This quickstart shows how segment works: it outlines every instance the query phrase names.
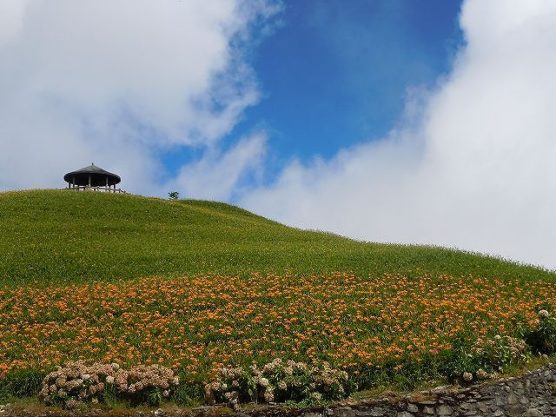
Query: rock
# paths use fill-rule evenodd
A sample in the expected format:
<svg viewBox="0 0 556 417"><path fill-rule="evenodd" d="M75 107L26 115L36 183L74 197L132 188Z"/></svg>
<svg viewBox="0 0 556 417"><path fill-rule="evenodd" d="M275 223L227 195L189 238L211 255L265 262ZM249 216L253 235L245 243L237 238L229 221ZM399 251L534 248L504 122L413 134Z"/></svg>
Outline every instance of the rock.
<svg viewBox="0 0 556 417"><path fill-rule="evenodd" d="M523 415L523 417L544 417L543 413L541 412L537 409L531 408L532 409L528 409Z"/></svg>
<svg viewBox="0 0 556 417"><path fill-rule="evenodd" d="M407 411L409 411L411 413L416 413L420 410L419 409L416 405L412 403L408 403L407 407Z"/></svg>
<svg viewBox="0 0 556 417"><path fill-rule="evenodd" d="M374 408L366 413L367 416L372 417L385 417L383 416L387 415L388 411L380 407L376 408Z"/></svg>
<svg viewBox="0 0 556 417"><path fill-rule="evenodd" d="M514 393L510 393L507 398L507 400L506 400L508 405L514 405L518 403L518 399L516 395Z"/></svg>
<svg viewBox="0 0 556 417"><path fill-rule="evenodd" d="M473 374L469 372L464 372L462 376L463 380L467 382L471 382L473 379Z"/></svg>
<svg viewBox="0 0 556 417"><path fill-rule="evenodd" d="M423 412L424 414L429 415L434 415L435 413L434 408L430 406L425 406Z"/></svg>
<svg viewBox="0 0 556 417"><path fill-rule="evenodd" d="M465 402L460 404L460 409L467 411L475 410L476 408L475 403Z"/></svg>
<svg viewBox="0 0 556 417"><path fill-rule="evenodd" d="M449 416L453 414L453 408L447 405L441 405L436 408L436 411L439 416Z"/></svg>
<svg viewBox="0 0 556 417"><path fill-rule="evenodd" d="M340 417L354 417L355 415L355 411L349 407L340 407L335 410L335 416Z"/></svg>

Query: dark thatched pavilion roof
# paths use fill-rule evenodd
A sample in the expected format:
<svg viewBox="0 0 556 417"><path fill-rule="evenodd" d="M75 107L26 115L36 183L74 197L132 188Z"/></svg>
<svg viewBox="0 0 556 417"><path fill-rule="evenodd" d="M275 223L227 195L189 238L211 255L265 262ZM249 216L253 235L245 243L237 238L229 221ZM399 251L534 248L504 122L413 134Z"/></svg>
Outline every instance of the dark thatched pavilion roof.
<svg viewBox="0 0 556 417"><path fill-rule="evenodd" d="M93 164L91 165L64 175L64 180L70 184L74 184L80 186L89 186L96 187L111 186L119 183L121 180L120 176L109 172Z"/></svg>

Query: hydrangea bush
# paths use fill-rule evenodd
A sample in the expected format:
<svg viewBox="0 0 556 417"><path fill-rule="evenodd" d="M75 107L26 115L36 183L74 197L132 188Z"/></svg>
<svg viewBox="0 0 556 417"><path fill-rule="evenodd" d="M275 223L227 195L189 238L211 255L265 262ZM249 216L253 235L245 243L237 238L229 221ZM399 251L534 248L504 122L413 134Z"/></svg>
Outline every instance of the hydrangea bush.
<svg viewBox="0 0 556 417"><path fill-rule="evenodd" d="M529 347L524 339L507 336L503 336L497 335L493 338L487 340L477 348L477 352L481 357L481 361L484 366L489 368L494 371L502 371L504 367L526 361L528 358Z"/></svg>
<svg viewBox="0 0 556 417"><path fill-rule="evenodd" d="M133 367L128 370L121 368L117 363L107 364L96 363L88 365L81 361L71 362L49 374L44 378L39 396L41 400L48 404L61 404L70 407L87 402L95 403L104 401L108 395L113 395L119 398L129 400L134 403L148 403L154 405L158 404L162 399L170 396L172 388L179 384L179 379L171 369L157 365L146 366L142 365Z"/></svg>
<svg viewBox="0 0 556 417"><path fill-rule="evenodd" d="M247 367L224 367L219 370L217 379L205 386L205 395L208 403L227 403L233 406L250 401L267 403L292 401L301 402L318 402L324 400L336 400L346 397L357 388L356 384L351 380L345 371L332 368L325 362L318 364L309 364L292 360L284 361L279 358L261 367L254 365Z"/></svg>
<svg viewBox="0 0 556 417"><path fill-rule="evenodd" d="M470 383L479 380L483 380L496 377L498 372L504 371L507 367L525 362L530 358L530 347L524 339L505 335L498 335L474 340L472 335L462 336L452 345L452 349L444 354L440 359L440 364L439 368L440 374L446 377L451 381L456 382Z"/></svg>
<svg viewBox="0 0 556 417"><path fill-rule="evenodd" d="M538 311L539 321L537 328L530 332L527 336L527 340L535 352L545 354L551 354L556 353L556 316L545 309Z"/></svg>
<svg viewBox="0 0 556 417"><path fill-rule="evenodd" d="M471 353L467 354L468 365L460 378L466 382L496 377L498 372L502 372L508 366L519 364L529 360L532 353L541 354L556 354L556 317L544 308L537 312L539 321L536 327L522 332L523 338L497 335L492 338L480 340L475 346Z"/></svg>

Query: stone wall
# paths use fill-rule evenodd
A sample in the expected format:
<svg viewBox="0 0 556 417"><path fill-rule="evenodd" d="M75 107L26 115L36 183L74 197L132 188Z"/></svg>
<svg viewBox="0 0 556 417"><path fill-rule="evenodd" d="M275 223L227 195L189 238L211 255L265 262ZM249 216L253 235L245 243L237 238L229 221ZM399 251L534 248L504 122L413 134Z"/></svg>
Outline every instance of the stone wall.
<svg viewBox="0 0 556 417"><path fill-rule="evenodd" d="M523 416L536 417L556 416L556 365L551 365L545 368L530 372L520 377L510 378L459 389L442 387L402 397L388 397L376 400L361 401L356 403L347 402L334 408L308 411L303 413L303 417L423 417L490 416L499 417L504 416L519 417Z"/></svg>

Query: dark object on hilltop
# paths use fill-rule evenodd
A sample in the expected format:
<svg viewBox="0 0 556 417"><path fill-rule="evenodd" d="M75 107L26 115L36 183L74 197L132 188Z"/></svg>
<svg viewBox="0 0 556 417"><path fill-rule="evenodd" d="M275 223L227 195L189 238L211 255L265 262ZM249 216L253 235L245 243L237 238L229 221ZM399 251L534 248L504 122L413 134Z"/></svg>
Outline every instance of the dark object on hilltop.
<svg viewBox="0 0 556 417"><path fill-rule="evenodd" d="M173 191L171 192L169 192L168 195L170 200L178 200L179 198L179 192Z"/></svg>
<svg viewBox="0 0 556 417"><path fill-rule="evenodd" d="M68 184L68 189L72 189L78 191L84 190L114 192L126 192L116 187L116 184L121 182L120 176L109 172L97 166L96 167L93 162L90 166L65 174L64 179Z"/></svg>

